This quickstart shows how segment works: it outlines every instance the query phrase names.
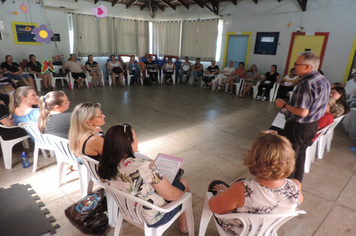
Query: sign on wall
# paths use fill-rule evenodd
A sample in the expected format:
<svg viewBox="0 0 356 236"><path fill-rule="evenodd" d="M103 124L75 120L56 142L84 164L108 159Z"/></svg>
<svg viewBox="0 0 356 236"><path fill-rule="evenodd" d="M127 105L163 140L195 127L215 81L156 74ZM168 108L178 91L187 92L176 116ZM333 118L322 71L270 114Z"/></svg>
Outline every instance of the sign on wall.
<svg viewBox="0 0 356 236"><path fill-rule="evenodd" d="M40 43L36 42L34 38L36 36L32 33L32 29L38 27L38 25L37 23L17 22L11 22L12 26L13 33L14 39L15 44L30 45L40 45Z"/></svg>

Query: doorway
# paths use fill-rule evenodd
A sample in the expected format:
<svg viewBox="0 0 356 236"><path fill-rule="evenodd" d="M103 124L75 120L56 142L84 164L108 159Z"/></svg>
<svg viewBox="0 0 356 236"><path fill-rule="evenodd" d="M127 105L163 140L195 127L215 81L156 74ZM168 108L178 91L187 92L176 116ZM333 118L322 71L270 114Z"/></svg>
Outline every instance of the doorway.
<svg viewBox="0 0 356 236"><path fill-rule="evenodd" d="M224 57L223 68L227 66L229 61L233 61L234 65L234 68L237 68L240 62L244 62L245 64L245 68L247 68L250 46L252 32L227 32L226 36L225 53Z"/></svg>
<svg viewBox="0 0 356 236"><path fill-rule="evenodd" d="M288 74L289 70L294 67L294 63L297 58L297 55L301 52L308 51L312 51L316 52L319 56L320 58L320 62L319 69L321 68L329 35L329 33L320 33L314 32L310 33L300 32L294 32L292 34L290 46L287 61L285 68L285 75Z"/></svg>

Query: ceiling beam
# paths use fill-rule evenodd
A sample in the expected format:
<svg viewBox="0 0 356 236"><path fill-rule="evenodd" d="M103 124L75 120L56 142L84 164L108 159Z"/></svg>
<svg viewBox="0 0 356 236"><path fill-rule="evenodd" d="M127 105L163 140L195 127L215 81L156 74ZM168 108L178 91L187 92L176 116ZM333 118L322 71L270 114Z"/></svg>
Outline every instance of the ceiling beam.
<svg viewBox="0 0 356 236"><path fill-rule="evenodd" d="M152 4L151 0L148 0L148 5L150 12L152 18L154 18L154 13Z"/></svg>
<svg viewBox="0 0 356 236"><path fill-rule="evenodd" d="M94 0L94 4L97 4L99 1L100 0Z"/></svg>
<svg viewBox="0 0 356 236"><path fill-rule="evenodd" d="M258 0L252 0L256 3L254 4L258 4Z"/></svg>
<svg viewBox="0 0 356 236"><path fill-rule="evenodd" d="M151 0L150 3L151 1L151 6L154 6L162 11L164 11L164 7L160 6L159 3L154 2L156 1Z"/></svg>
<svg viewBox="0 0 356 236"><path fill-rule="evenodd" d="M130 2L126 4L126 9L127 9L134 4L137 0L131 0Z"/></svg>
<svg viewBox="0 0 356 236"><path fill-rule="evenodd" d="M178 2L187 9L189 9L189 4L187 4L182 0L175 0Z"/></svg>
<svg viewBox="0 0 356 236"><path fill-rule="evenodd" d="M212 7L211 7L205 2L203 2L203 3L208 9L214 13L214 14L219 15L219 2L216 0L210 0Z"/></svg>
<svg viewBox="0 0 356 236"><path fill-rule="evenodd" d="M203 8L203 0L193 0L202 8Z"/></svg>
<svg viewBox="0 0 356 236"><path fill-rule="evenodd" d="M306 11L307 5L308 0L297 0L297 1L299 4L302 10L302 11Z"/></svg>
<svg viewBox="0 0 356 236"><path fill-rule="evenodd" d="M119 0L113 0L112 3L112 7L113 7L117 4Z"/></svg>
<svg viewBox="0 0 356 236"><path fill-rule="evenodd" d="M147 1L145 4L140 6L140 10L142 11L144 9L149 5Z"/></svg>
<svg viewBox="0 0 356 236"><path fill-rule="evenodd" d="M237 5L237 0L231 0L231 2L235 5Z"/></svg>
<svg viewBox="0 0 356 236"><path fill-rule="evenodd" d="M176 9L175 5L173 5L169 2L171 1L165 0L161 0L161 2L162 2L172 9L175 10L176 10Z"/></svg>

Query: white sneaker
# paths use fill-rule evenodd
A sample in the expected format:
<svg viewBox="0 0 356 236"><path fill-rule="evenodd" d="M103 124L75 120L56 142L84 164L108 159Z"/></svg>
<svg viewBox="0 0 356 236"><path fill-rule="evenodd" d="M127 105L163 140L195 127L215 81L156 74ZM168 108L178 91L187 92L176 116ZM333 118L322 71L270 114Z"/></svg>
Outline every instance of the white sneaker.
<svg viewBox="0 0 356 236"><path fill-rule="evenodd" d="M261 100L263 102L267 99L265 95Z"/></svg>
<svg viewBox="0 0 356 236"><path fill-rule="evenodd" d="M261 100L262 97L258 95L256 98L256 102L257 101Z"/></svg>

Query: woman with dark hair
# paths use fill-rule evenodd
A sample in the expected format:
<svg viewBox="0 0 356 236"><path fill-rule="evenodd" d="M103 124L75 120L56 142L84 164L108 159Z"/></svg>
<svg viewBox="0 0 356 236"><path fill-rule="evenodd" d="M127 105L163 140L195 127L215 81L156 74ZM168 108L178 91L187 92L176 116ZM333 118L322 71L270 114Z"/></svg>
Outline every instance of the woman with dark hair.
<svg viewBox="0 0 356 236"><path fill-rule="evenodd" d="M148 56L147 61L144 62L144 68L147 72L149 76L149 78L145 78L145 84L150 85L154 84L157 85L158 83L158 68L157 64L153 61L153 57L152 56Z"/></svg>
<svg viewBox="0 0 356 236"><path fill-rule="evenodd" d="M175 64L172 62L172 58L170 57L169 56L168 61L165 65L164 64L162 68L164 75L164 79L166 82L169 87L169 85L172 79L172 77L176 68Z"/></svg>
<svg viewBox="0 0 356 236"><path fill-rule="evenodd" d="M134 130L127 124L112 126L105 135L103 151L98 171L99 176L103 179L108 180L111 186L125 192L147 201L157 206L162 207L166 205L168 201L174 201L180 199L185 192L189 191L189 187L187 181L183 178L171 184L158 170L152 160L135 157L134 154L138 149L138 143ZM166 223L173 218L176 213L180 211L181 205L171 212L165 213L150 209L142 208L142 214L147 224L150 228L159 226ZM180 229L183 233L187 233L187 224L184 212L179 217L180 225Z"/></svg>
<svg viewBox="0 0 356 236"><path fill-rule="evenodd" d="M287 213L295 211L297 207L303 202L303 196L301 190L301 183L295 179L288 179L288 176L293 172L295 163L295 153L290 142L285 137L270 133L262 132L260 136L255 140L245 156L244 163L255 178L238 179L230 186L220 180L212 181L207 190L215 195L209 201L209 206L211 211L218 214L241 213L253 213L257 214L280 213ZM218 217L217 221L220 226L231 235L239 235L243 229L243 223L238 219L219 219Z"/></svg>
<svg viewBox="0 0 356 236"><path fill-rule="evenodd" d="M288 92L293 91L294 87L299 83L299 76L295 74L295 68L291 68L293 69L290 69L290 74L285 76L280 82L280 85L277 94L276 99L281 98L283 99Z"/></svg>
<svg viewBox="0 0 356 236"><path fill-rule="evenodd" d="M107 70L108 70L110 75L111 75L112 82L112 86L115 87L116 87L116 75L119 75L120 82L120 86L123 87L124 87L123 82L123 68L120 62L121 61L117 61L114 55L112 55L110 56L110 60L111 61L107 62Z"/></svg>
<svg viewBox="0 0 356 236"><path fill-rule="evenodd" d="M83 88L83 84L85 80L86 76L86 74L85 76L86 71L85 67L80 62L75 59L77 59L75 54L70 54L70 58L65 64L63 67L63 70L64 72L67 67L69 69L72 75L72 76L78 84L78 90Z"/></svg>
<svg viewBox="0 0 356 236"><path fill-rule="evenodd" d="M260 101L265 101L269 96L270 91L274 85L275 83L276 85L279 81L280 76L278 72L277 71L277 65L272 65L271 67L271 71L266 73L265 74L264 78L262 79L260 84L258 87L258 93L256 99L257 101L262 100Z"/></svg>
<svg viewBox="0 0 356 236"><path fill-rule="evenodd" d="M99 80L99 87L103 87L102 80L102 75L101 73L99 64L95 61L93 61L93 56L91 55L88 56L88 60L85 64L85 66L87 70L88 71L90 76L92 76L93 80L93 87L96 88L97 88L97 84L96 79L98 76Z"/></svg>
<svg viewBox="0 0 356 236"><path fill-rule="evenodd" d="M41 78L44 85L44 89L47 90L54 90L54 88L52 86L52 81L51 83L52 78L49 72L47 72L44 74L41 73L42 67L41 63L37 61L36 60L36 56L32 54L29 55L29 59L30 61L26 64L26 68L27 72L34 74L39 78Z"/></svg>
<svg viewBox="0 0 356 236"><path fill-rule="evenodd" d="M229 94L232 94L233 92L233 84L235 83L239 83L242 78L243 80L246 76L246 72L247 73L245 68L244 67L244 62L240 62L238 65L238 67L235 71L235 75L230 76L227 81L217 86L222 87L226 84L229 83L230 90Z"/></svg>
<svg viewBox="0 0 356 236"><path fill-rule="evenodd" d="M333 114L334 118L336 118L342 115L346 114L350 111L350 107L348 105L346 101L346 93L344 88L342 87L334 87L331 91L330 96L332 97L336 100L336 104L331 108L331 113Z"/></svg>
<svg viewBox="0 0 356 236"><path fill-rule="evenodd" d="M137 86L138 80L140 77L140 69L134 55L131 55L130 60L127 64L126 67L130 74L131 76L132 74L131 81L130 80L131 84L133 81L134 86Z"/></svg>
<svg viewBox="0 0 356 236"><path fill-rule="evenodd" d="M38 127L41 133L54 135L63 138L68 139L69 129L70 129L71 113L64 113L69 107L70 103L66 94L62 91L55 91L47 93L45 96L40 96L38 104L40 110L40 114L38 120Z"/></svg>

